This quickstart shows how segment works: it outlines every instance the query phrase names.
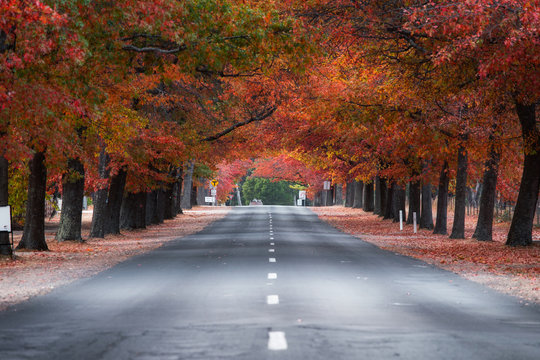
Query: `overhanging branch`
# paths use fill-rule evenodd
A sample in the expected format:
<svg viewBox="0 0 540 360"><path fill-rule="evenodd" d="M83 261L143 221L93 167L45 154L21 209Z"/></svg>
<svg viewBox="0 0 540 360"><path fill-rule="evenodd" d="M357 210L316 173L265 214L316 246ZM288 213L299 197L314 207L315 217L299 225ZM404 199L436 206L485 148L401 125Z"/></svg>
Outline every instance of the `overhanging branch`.
<svg viewBox="0 0 540 360"><path fill-rule="evenodd" d="M202 141L214 141L230 133L236 129L243 126L247 125L251 123L261 121L269 117L277 110L277 106L273 106L269 108L264 110L258 114L249 118L249 119L242 122L237 123L222 131L218 133L200 140Z"/></svg>
<svg viewBox="0 0 540 360"><path fill-rule="evenodd" d="M169 49L164 49L156 47L137 47L133 45L125 45L122 49L124 50L133 51L141 53L153 52L163 54L173 54L178 53L187 49L187 45L181 45L175 48Z"/></svg>

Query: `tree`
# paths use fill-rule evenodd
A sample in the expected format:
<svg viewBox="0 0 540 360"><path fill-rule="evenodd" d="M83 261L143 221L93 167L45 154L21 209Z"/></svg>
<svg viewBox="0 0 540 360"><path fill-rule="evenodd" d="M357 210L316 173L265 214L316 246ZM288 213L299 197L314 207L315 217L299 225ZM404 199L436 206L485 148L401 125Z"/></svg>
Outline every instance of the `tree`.
<svg viewBox="0 0 540 360"><path fill-rule="evenodd" d="M246 180L242 187L242 191L244 195L244 201L247 206L254 199L262 200L263 204L268 205L290 205L294 203L294 198L297 192L290 188L291 183L283 181L274 181L264 178L251 177Z"/></svg>

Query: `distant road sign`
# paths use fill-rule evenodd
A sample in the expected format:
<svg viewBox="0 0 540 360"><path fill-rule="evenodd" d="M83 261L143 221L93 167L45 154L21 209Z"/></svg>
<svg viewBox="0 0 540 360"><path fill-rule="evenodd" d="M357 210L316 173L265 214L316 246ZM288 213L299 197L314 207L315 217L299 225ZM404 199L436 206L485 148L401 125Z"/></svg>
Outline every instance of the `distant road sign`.
<svg viewBox="0 0 540 360"><path fill-rule="evenodd" d="M212 180L211 180L210 184L215 188L219 184L218 180L214 179Z"/></svg>
<svg viewBox="0 0 540 360"><path fill-rule="evenodd" d="M205 197L205 202L208 203L213 203L214 199L213 197Z"/></svg>
<svg viewBox="0 0 540 360"><path fill-rule="evenodd" d="M304 200L306 199L306 192L305 190L301 190L300 192L299 190L299 199Z"/></svg>
<svg viewBox="0 0 540 360"><path fill-rule="evenodd" d="M217 190L215 189L211 189L211 194L212 196L216 196L217 194Z"/></svg>
<svg viewBox="0 0 540 360"><path fill-rule="evenodd" d="M323 188L325 190L330 190L331 188L331 182L329 181L324 181Z"/></svg>

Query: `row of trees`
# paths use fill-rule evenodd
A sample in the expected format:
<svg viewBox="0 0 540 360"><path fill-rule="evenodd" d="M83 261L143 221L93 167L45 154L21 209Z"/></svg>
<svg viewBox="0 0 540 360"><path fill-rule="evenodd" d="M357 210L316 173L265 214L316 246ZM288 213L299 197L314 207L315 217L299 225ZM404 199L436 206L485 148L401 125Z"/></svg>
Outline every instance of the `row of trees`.
<svg viewBox="0 0 540 360"><path fill-rule="evenodd" d="M269 148L276 149L274 155L293 158L309 168L324 174L316 180L305 178L303 183L310 184L312 196L322 188L322 181L331 179L336 183L347 183L348 192L362 193L374 196L373 205L377 211L393 211L396 203L404 210L404 188L409 185L411 209L420 214L422 206L431 209L427 203L434 187L438 194L435 232L447 233L446 214L449 186L456 197L456 208L450 238L464 237L466 187L477 182L482 184L479 220L475 236L480 240L490 240L495 196L498 191L507 200L517 202L507 241L508 245L532 245L532 229L540 182L540 136L537 111L540 94L540 44L538 37L539 12L537 0L389 1L320 0L307 3L288 1L294 13L317 38L322 50L316 54L309 72L303 76L294 77L295 96L287 105L287 111L277 113L274 122L261 124ZM280 177L295 181L305 172L291 162L287 162L289 169ZM425 212L423 225L430 228L429 211ZM277 158L274 169L285 163Z"/></svg>
<svg viewBox="0 0 540 360"><path fill-rule="evenodd" d="M461 2L448 1L424 2L366 2L344 1L340 4L324 4L305 15L319 22L331 24L330 38L343 37L344 27L349 25L347 51L354 52L362 67L353 69L346 63L347 74L355 73L363 81L343 79L346 94L336 116L356 124L354 133L340 131L338 136L323 141L320 147L324 155L343 161L357 180L363 180L369 188L381 181L388 183L386 199L399 199L398 203L404 204L403 187L409 182L413 210L420 214L420 193L429 194L431 184L438 184L438 205L435 232L446 233L446 202L450 178L455 182L456 208L450 238L462 238L464 233L466 182L480 180L483 184L479 222L475 236L482 240L490 240L496 184L507 197L516 200L516 209L506 243L510 245L528 245L532 243L532 228L540 181L540 147L536 110L540 94L538 62L539 41L535 34L538 24L538 1L486 1L476 0ZM349 152L342 144L352 138L360 151ZM515 179L519 161L523 164L522 180ZM343 42L338 47L336 56L350 58L342 55Z"/></svg>
<svg viewBox="0 0 540 360"><path fill-rule="evenodd" d="M44 198L58 191L63 195L62 212L57 240L81 240L80 226L83 193L94 193L94 213L91 236L98 237L119 232L120 224L134 229L176 215L182 206L179 196L182 186L190 190L194 171L201 164L213 170L221 160L239 156L235 144L245 142L247 135L242 128L270 117L277 109L279 94L269 83L275 84L280 71L301 68L301 60L292 55L308 48L301 33L295 33L294 19L277 11L272 2L199 0L132 0L119 3L109 1L15 0L0 2L0 206L25 201L24 232L18 248L47 250L44 233ZM21 179L28 186L26 199L14 198L17 188ZM3 254L10 253L8 237L0 234L0 249ZM192 191L184 191L186 200Z"/></svg>
<svg viewBox="0 0 540 360"><path fill-rule="evenodd" d="M171 216L178 211L178 193L181 186L191 190L192 174L200 165L229 174L220 181L220 196L224 197L245 173L220 164L224 160L244 168L241 159L264 155L280 159L272 164L286 169L283 179L308 183L314 193L327 178L339 183L363 182L368 190L379 181L381 190L400 198L405 184L410 184L415 205L418 192L428 192L430 187L439 187L440 221L449 184L455 178L457 237L465 219L463 201L467 182L479 180L483 184L481 217L489 234L495 189L509 199L516 199L516 209L508 239L508 245L531 245L534 213L540 182L540 135L536 111L540 94L539 79L538 0L400 1L317 0L313 1L157 0L100 1L14 0L0 3L0 206L15 202L14 179L27 179L25 226L20 248L47 249L43 232L45 195L60 190L64 206L58 240L80 240L80 193L96 194L92 237L118 231L122 212L129 226L144 226L131 217L147 218L157 202L161 213ZM9 251L7 236L0 234L0 250ZM261 176L275 168L268 163L259 165Z"/></svg>

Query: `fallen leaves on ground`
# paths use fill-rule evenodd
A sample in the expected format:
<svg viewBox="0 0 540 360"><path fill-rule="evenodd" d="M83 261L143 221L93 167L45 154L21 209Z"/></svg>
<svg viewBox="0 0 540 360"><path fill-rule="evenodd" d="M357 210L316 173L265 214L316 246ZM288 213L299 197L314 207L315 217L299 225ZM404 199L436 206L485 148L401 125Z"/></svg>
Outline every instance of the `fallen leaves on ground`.
<svg viewBox="0 0 540 360"><path fill-rule="evenodd" d="M504 245L509 226L508 222L494 225L493 242L481 242L471 238L476 225L476 217L467 215L466 224L465 239L451 239L444 235L434 235L431 230L420 229L414 234L412 225L404 225L404 231L399 231L399 223L395 223L390 220L383 220L379 216L356 209L337 207L312 208L320 218L342 231L356 236L381 248L420 259L432 264L451 271L471 280L481 283L502 292L523 298L526 301L540 302L540 229L536 227L533 233L534 244L529 247L509 247ZM449 213L448 229L450 233L453 218Z"/></svg>
<svg viewBox="0 0 540 360"><path fill-rule="evenodd" d="M16 251L14 260L0 260L0 311L8 306L25 300L33 296L46 293L57 287L68 283L77 279L91 276L133 256L141 254L157 248L167 241L198 232L212 222L225 216L229 209L224 207L196 207L191 210L186 210L174 219L166 220L163 224L149 226L146 230L123 231L121 235L109 235L104 239L88 239L84 242L64 242L60 243L54 240L58 220L58 216L47 223L46 230L47 242L50 252ZM84 212L83 217L83 238L88 238L91 216L91 212ZM21 236L20 232L15 237L15 247Z"/></svg>

